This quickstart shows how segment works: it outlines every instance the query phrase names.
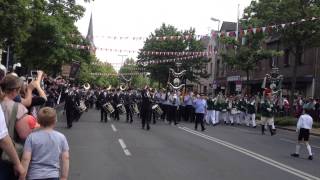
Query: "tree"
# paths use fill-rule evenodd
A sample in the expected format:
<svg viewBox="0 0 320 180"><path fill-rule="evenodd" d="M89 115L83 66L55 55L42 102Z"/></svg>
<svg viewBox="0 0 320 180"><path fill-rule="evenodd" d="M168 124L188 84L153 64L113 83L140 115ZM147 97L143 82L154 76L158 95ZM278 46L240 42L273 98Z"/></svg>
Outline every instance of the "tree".
<svg viewBox="0 0 320 180"><path fill-rule="evenodd" d="M31 5L31 0L10 0L12 1L4 0L0 0L0 48L13 47L14 47L17 52L19 52L21 48L20 46L22 42L26 40L30 35L31 34L27 31L31 26L32 19L31 18L31 14L27 7Z"/></svg>
<svg viewBox="0 0 320 180"><path fill-rule="evenodd" d="M306 0L261 0L257 1L252 1L249 7L245 8L245 18L249 19L249 21L254 22L258 25L270 25L301 21L303 19L310 19L313 17L319 17L320 13L320 1ZM305 48L318 46L318 41L320 34L320 25L318 22L311 20L293 24L287 26L283 29L269 33L272 35L276 34L280 35L281 41L284 45L286 49L293 53L295 57L293 65L290 102L293 104L295 90L296 86L297 72L297 67L301 62L302 55Z"/></svg>
<svg viewBox="0 0 320 180"><path fill-rule="evenodd" d="M175 27L170 25L162 24L162 26L149 36L139 54L138 58L140 62L147 62L151 60L159 60L176 58L178 56L172 55L161 56L153 55L147 55L141 52L146 51L174 52L197 51L203 51L205 48L201 41L194 38L195 30L193 29L182 31L178 31ZM166 86L168 78L169 68L175 68L175 62L168 62L170 63L155 64L146 66L145 69L151 73L151 79L157 81L160 88L161 84ZM181 68L187 70L186 77L188 79L191 81L197 81L199 76L200 75L205 76L208 74L202 71L198 72L192 71L192 68L197 69L203 69L203 66L208 62L208 58L196 58L196 59L184 61ZM159 41L154 37L165 36L182 36L184 35L188 35L192 37L187 40L180 39L174 40L163 40Z"/></svg>

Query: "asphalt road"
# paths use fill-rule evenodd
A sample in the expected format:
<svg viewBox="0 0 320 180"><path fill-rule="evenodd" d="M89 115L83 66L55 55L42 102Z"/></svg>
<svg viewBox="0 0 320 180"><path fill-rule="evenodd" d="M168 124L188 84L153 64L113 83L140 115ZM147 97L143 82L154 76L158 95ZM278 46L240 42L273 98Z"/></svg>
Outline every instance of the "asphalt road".
<svg viewBox="0 0 320 180"><path fill-rule="evenodd" d="M66 121L61 117L56 129L65 134L68 140L71 154L70 173L69 180L86 180L90 179L99 180L191 180L199 179L204 180L233 180L237 179L254 180L282 180L286 179L290 180L301 179L320 180L320 138L311 136L311 143L314 156L314 161L307 160L307 149L302 145L300 158L293 158L289 156L295 149L295 141L298 135L293 132L278 130L276 136L261 135L260 128L255 129L242 126L229 126L221 125L213 127L208 125L205 132L193 131L194 125L189 123L181 123L176 126L167 124L161 121L151 127L150 131L142 130L140 122L136 117L133 124L126 123L123 116L119 121L111 121L101 124L99 111L91 110L82 115L81 119L70 129L65 129Z"/></svg>

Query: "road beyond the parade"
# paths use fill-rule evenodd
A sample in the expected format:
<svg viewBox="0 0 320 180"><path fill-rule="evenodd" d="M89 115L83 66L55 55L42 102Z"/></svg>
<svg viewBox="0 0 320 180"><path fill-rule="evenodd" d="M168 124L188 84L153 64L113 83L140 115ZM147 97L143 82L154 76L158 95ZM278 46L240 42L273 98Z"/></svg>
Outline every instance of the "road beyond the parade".
<svg viewBox="0 0 320 180"><path fill-rule="evenodd" d="M66 129L66 122L61 118L56 129L65 134L70 146L70 180L86 180L90 179L99 180L152 180L193 180L197 179L206 180L225 180L244 179L249 180L302 179L320 180L319 162L320 146L320 138L311 136L311 143L314 156L314 161L308 161L305 145L301 149L301 158L290 158L290 153L294 152L295 148L296 133L287 131L279 130L277 135L272 137L268 135L262 136L259 128L255 129L242 126L227 126L221 125L207 128L205 132L194 131L194 124L182 123L176 126L167 124L159 120L156 125L151 125L151 131L142 130L140 120L136 117L133 124L126 123L123 115L119 121L100 122L100 111L90 110L83 114L79 122L74 123L72 129Z"/></svg>

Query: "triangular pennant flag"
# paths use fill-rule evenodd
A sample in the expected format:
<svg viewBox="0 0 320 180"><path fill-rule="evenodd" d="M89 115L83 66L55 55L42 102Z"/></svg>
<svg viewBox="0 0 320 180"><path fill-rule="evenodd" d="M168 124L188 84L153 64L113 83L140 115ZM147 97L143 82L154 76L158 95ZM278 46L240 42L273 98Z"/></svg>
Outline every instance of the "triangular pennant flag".
<svg viewBox="0 0 320 180"><path fill-rule="evenodd" d="M301 19L301 22L305 22L306 20L305 19Z"/></svg>
<svg viewBox="0 0 320 180"><path fill-rule="evenodd" d="M266 28L267 27L262 27L262 32L265 32Z"/></svg>
<svg viewBox="0 0 320 180"><path fill-rule="evenodd" d="M253 29L253 34L256 34L257 30L257 28L253 28L252 31Z"/></svg>
<svg viewBox="0 0 320 180"><path fill-rule="evenodd" d="M285 28L286 24L281 24L281 27L284 28Z"/></svg>
<svg viewBox="0 0 320 180"><path fill-rule="evenodd" d="M249 30L242 30L244 31L244 35L247 35L247 31Z"/></svg>

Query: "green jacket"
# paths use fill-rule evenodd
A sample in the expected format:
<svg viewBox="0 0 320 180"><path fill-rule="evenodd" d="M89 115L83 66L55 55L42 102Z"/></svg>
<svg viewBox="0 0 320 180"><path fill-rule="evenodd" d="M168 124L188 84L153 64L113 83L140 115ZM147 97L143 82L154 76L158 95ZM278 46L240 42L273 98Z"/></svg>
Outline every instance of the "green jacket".
<svg viewBox="0 0 320 180"><path fill-rule="evenodd" d="M261 112L261 116L266 117L273 117L275 112L275 106L271 103L269 101L265 101L261 103L261 108L260 106Z"/></svg>
<svg viewBox="0 0 320 180"><path fill-rule="evenodd" d="M210 97L207 101L207 110L215 110L215 103Z"/></svg>

